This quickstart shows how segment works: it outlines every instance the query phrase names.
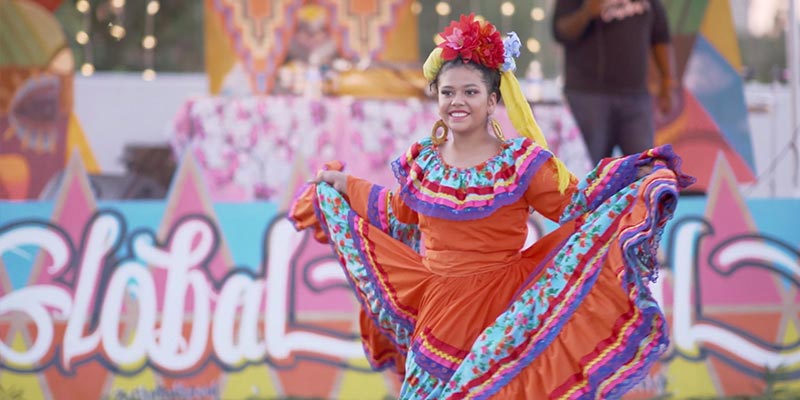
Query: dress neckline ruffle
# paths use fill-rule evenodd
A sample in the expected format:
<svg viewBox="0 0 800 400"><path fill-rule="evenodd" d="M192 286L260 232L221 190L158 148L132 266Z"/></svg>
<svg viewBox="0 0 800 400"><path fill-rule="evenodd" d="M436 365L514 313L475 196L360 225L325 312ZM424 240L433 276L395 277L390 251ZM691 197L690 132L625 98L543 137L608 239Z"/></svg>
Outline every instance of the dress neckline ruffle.
<svg viewBox="0 0 800 400"><path fill-rule="evenodd" d="M503 141L501 145L502 147L499 152L481 163L468 167L459 167L448 164L444 159L441 153L440 145L434 144L429 138L427 139L430 143L431 149L439 164L443 166L444 168L461 172L474 171L480 170L486 168L491 163L504 156L504 153L510 145L510 141L508 140Z"/></svg>
<svg viewBox="0 0 800 400"><path fill-rule="evenodd" d="M451 220L468 220L486 217L501 207L516 202L524 193L533 175L553 154L526 138L518 138L507 140L503 143L503 148L498 154L475 166L462 168L449 165L443 161L437 148L428 137L413 144L404 155L395 160L392 165L395 176L400 186L399 195L409 207L423 215Z"/></svg>

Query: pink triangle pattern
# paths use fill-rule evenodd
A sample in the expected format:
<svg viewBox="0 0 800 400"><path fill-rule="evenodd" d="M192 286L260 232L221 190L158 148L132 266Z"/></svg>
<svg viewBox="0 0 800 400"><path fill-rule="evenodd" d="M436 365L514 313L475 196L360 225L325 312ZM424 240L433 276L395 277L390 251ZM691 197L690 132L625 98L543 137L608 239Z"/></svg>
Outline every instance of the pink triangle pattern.
<svg viewBox="0 0 800 400"><path fill-rule="evenodd" d="M715 163L714 172L709 188L705 217L713 228L713 233L703 239L699 251L699 279L697 283L702 288L699 302L705 306L733 306L759 304L781 305L781 299L776 287L774 277L767 271L754 268L743 268L726 277L714 269L709 260L712 251L726 240L737 235L756 233L757 228L748 208L738 190L737 182L730 165L724 155L720 152Z"/></svg>
<svg viewBox="0 0 800 400"><path fill-rule="evenodd" d="M72 155L62 176L60 188L57 194L53 213L50 221L63 228L69 239L76 248L80 248L84 228L97 209L96 201L89 182L86 170L80 156L76 150ZM42 270L44 265L52 265L52 261L49 256L43 254L38 256L30 277L31 284L52 284L59 274L54 274ZM76 268L71 268L63 278L71 280ZM78 253L73 257L79 257Z"/></svg>
<svg viewBox="0 0 800 400"><path fill-rule="evenodd" d="M233 264L233 258L219 230L219 224L207 189L203 182L202 174L191 152L186 152L174 177L166 202L165 209L157 235L158 242L166 243L171 228L175 226L178 221L186 217L197 216L208 219L218 230L217 241L219 245L208 264L208 270L212 278L220 281ZM155 282L158 298L159 310L163 306L167 271L160 268L149 268ZM187 293L186 304L186 311L194 309L191 293Z"/></svg>

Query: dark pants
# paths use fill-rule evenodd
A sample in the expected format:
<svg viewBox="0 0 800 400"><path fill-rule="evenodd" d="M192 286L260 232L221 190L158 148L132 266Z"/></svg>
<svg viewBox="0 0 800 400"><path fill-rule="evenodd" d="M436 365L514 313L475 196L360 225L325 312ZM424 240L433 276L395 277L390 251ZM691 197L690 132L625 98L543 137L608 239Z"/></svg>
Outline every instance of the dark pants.
<svg viewBox="0 0 800 400"><path fill-rule="evenodd" d="M604 94L567 90L565 95L573 116L584 138L592 161L596 163L602 158L611 156L615 146L618 146L624 155L641 152L653 147L655 128L652 97L648 94L634 95Z"/></svg>

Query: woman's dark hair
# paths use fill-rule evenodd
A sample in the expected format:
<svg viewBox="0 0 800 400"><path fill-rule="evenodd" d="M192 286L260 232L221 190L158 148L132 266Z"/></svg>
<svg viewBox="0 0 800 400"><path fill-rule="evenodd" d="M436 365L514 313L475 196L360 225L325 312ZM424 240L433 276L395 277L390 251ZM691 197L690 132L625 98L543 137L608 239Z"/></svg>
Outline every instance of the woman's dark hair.
<svg viewBox="0 0 800 400"><path fill-rule="evenodd" d="M499 88L500 84L501 75L499 70L489 68L481 64L470 61L465 62L460 57L444 62L438 72L435 79L430 84L430 89L434 92L436 92L438 88L438 80L442 73L458 66L462 66L470 68L479 72L481 76L481 79L489 90L489 94L496 93L498 102L499 102L501 97Z"/></svg>

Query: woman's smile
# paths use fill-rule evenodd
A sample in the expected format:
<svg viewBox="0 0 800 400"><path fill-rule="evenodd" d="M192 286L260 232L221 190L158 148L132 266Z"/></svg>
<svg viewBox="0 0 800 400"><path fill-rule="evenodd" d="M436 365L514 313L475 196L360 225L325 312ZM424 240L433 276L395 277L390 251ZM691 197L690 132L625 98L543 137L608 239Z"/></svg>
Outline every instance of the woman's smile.
<svg viewBox="0 0 800 400"><path fill-rule="evenodd" d="M463 66L459 66L445 71L440 77L439 86L439 100L440 116L455 134L464 135L481 134L486 133L487 120L494 108L496 100L495 94L490 95L487 87L479 71Z"/></svg>

